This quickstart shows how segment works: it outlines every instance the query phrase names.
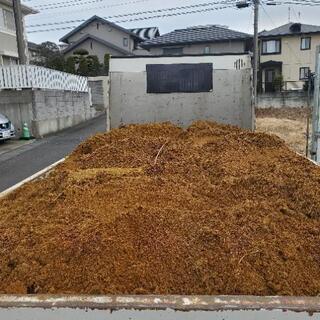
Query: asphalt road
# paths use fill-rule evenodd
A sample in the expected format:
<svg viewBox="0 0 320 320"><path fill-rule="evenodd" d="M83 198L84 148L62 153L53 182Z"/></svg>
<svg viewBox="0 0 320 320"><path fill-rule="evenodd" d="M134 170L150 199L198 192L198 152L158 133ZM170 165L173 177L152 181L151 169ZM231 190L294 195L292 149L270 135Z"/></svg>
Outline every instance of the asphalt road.
<svg viewBox="0 0 320 320"><path fill-rule="evenodd" d="M59 133L34 142L34 143L23 146L15 150L0 155L0 192L5 190L52 164L63 158L76 148L76 146L89 137L99 132L106 132L106 121L105 116L101 116L80 125L63 131Z"/></svg>

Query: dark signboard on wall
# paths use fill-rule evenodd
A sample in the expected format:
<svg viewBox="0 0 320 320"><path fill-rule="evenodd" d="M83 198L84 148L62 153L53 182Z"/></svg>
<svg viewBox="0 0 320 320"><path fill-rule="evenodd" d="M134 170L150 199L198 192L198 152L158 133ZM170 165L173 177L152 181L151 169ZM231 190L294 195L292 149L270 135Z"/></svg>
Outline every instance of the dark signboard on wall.
<svg viewBox="0 0 320 320"><path fill-rule="evenodd" d="M147 93L176 93L181 92L181 93L210 92L213 88L213 67L212 63L199 63L197 64L151 64L147 65Z"/></svg>

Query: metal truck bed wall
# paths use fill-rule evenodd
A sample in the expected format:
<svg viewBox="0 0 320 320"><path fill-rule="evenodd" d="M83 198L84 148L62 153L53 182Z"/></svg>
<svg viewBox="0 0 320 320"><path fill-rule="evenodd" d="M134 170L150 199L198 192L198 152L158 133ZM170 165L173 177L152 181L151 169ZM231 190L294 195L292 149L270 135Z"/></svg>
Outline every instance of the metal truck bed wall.
<svg viewBox="0 0 320 320"><path fill-rule="evenodd" d="M0 295L0 320L192 320L291 320L320 319L320 297L265 297L243 296L139 296L106 296L36 295ZM43 176L65 159L61 160L0 194L0 199L27 183Z"/></svg>
<svg viewBox="0 0 320 320"><path fill-rule="evenodd" d="M17 320L38 320L42 319L51 320L121 320L187 320L191 319L204 320L252 320L256 319L263 320L269 319L276 320L287 320L320 319L320 298L278 297L225 296L109 296L4 296L0 297L0 319Z"/></svg>

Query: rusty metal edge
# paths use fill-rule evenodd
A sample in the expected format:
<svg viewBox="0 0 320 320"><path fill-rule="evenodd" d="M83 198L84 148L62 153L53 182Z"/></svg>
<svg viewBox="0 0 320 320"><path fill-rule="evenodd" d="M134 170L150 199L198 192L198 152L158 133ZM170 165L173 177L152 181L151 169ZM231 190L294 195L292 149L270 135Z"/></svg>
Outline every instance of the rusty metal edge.
<svg viewBox="0 0 320 320"><path fill-rule="evenodd" d="M61 295L0 295L0 308L66 308L89 309L94 309L114 311L119 309L144 310L158 310L171 309L177 311L220 311L253 310L275 310L316 313L320 313L320 297L269 297L247 296L193 296L163 295L155 296L151 295L121 296L91 296L85 295L81 296Z"/></svg>

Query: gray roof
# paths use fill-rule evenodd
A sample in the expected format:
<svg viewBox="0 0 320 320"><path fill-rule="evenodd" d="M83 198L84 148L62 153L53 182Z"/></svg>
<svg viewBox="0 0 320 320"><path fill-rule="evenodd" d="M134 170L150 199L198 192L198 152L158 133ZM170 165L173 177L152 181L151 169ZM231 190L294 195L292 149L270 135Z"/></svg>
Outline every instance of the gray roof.
<svg viewBox="0 0 320 320"><path fill-rule="evenodd" d="M88 34L86 34L77 41L66 48L63 51L64 54L72 50L87 40L90 39L94 40L110 48L120 52L121 53L125 55L132 55L132 53L121 48L107 41L101 39L101 38Z"/></svg>
<svg viewBox="0 0 320 320"><path fill-rule="evenodd" d="M213 25L203 26L192 27L185 29L178 29L151 40L148 40L142 43L141 46L147 48L166 45L192 44L196 43L217 42L229 41L234 40L243 40L252 38L252 36L248 34L232 30L225 27Z"/></svg>
<svg viewBox="0 0 320 320"><path fill-rule="evenodd" d="M259 33L260 38L261 37L266 37L283 36L288 35L305 34L316 33L320 33L320 26L311 25L296 23L289 23L276 28L269 31L263 31ZM297 32L298 31L292 31L291 28L294 25L301 25L301 31Z"/></svg>
<svg viewBox="0 0 320 320"><path fill-rule="evenodd" d="M104 24L107 24L113 27L114 28L124 32L138 40L142 41L142 39L136 34L120 26L105 19L98 16L94 15L83 23L61 38L60 41L63 42L68 43L68 40L71 36L79 31L94 21L98 21Z"/></svg>

